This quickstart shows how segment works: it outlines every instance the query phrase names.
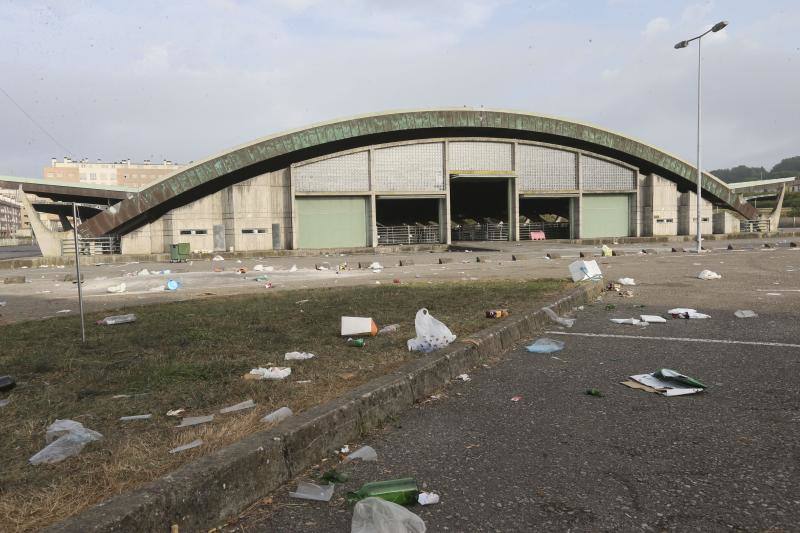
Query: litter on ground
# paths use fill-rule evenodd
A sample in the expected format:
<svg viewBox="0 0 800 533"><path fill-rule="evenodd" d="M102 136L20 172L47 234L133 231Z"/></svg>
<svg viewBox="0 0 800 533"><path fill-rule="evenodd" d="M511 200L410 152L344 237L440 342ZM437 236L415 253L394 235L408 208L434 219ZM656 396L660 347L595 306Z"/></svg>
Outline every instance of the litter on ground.
<svg viewBox="0 0 800 533"><path fill-rule="evenodd" d="M295 351L293 352L289 352L285 354L285 360L305 360L310 359L315 357L315 354L306 352L299 352Z"/></svg>
<svg viewBox="0 0 800 533"><path fill-rule="evenodd" d="M124 416L120 417L119 421L128 421L145 420L150 419L152 418L152 414L144 414L140 415L136 415Z"/></svg>
<svg viewBox="0 0 800 533"><path fill-rule="evenodd" d="M554 322L565 327L570 328L574 325L576 319L570 318L564 318L560 317L549 307L543 307L542 311Z"/></svg>
<svg viewBox="0 0 800 533"><path fill-rule="evenodd" d="M367 335L374 336L378 334L378 327L372 318L366 317L357 317L341 316L341 336L350 336Z"/></svg>
<svg viewBox="0 0 800 533"><path fill-rule="evenodd" d="M721 279L721 275L715 272L706 269L697 274L697 278L704 280L710 280Z"/></svg>
<svg viewBox="0 0 800 533"><path fill-rule="evenodd" d="M179 446L170 450L169 453L172 454L178 453L184 451L201 446L204 442L200 439L196 439L196 440L184 445Z"/></svg>
<svg viewBox="0 0 800 533"><path fill-rule="evenodd" d="M619 278L617 281L619 284L627 286L635 286L636 284L634 279L632 278Z"/></svg>
<svg viewBox="0 0 800 533"><path fill-rule="evenodd" d="M570 264L568 268L574 282L602 279L602 273L596 261L594 260L589 261L579 260Z"/></svg>
<svg viewBox="0 0 800 533"><path fill-rule="evenodd" d="M439 503L440 499L439 495L435 493L431 492L420 492L417 499L418 503L423 506L428 505Z"/></svg>
<svg viewBox="0 0 800 533"><path fill-rule="evenodd" d="M277 380L287 378L291 373L291 368L287 367L271 367L267 368L259 367L251 370L249 373L245 375L245 379L262 380Z"/></svg>
<svg viewBox="0 0 800 533"><path fill-rule="evenodd" d="M420 517L398 504L374 497L369 497L355 504L350 533L374 533L378 532L395 533L426 533L426 527L424 522Z"/></svg>
<svg viewBox="0 0 800 533"><path fill-rule="evenodd" d="M758 314L751 310L737 310L734 314L736 317L741 318L754 318L758 317Z"/></svg>
<svg viewBox="0 0 800 533"><path fill-rule="evenodd" d="M428 353L437 350L446 346L454 341L456 337L447 326L438 320L431 316L426 308L422 308L416 313L415 320L415 327L416 337L407 341L407 347L409 351L420 351L424 353Z"/></svg>
<svg viewBox="0 0 800 533"><path fill-rule="evenodd" d="M167 411L166 415L169 416L180 416L183 412L187 411L185 409L181 408L180 409L176 409Z"/></svg>
<svg viewBox="0 0 800 533"><path fill-rule="evenodd" d="M335 484L320 485L304 482L299 482L297 490L289 493L289 496L293 498L329 502L334 492Z"/></svg>
<svg viewBox="0 0 800 533"><path fill-rule="evenodd" d="M207 416L184 417L179 425L174 427L189 427L206 423L213 421L215 415L205 415Z"/></svg>
<svg viewBox="0 0 800 533"><path fill-rule="evenodd" d="M535 353L553 353L562 350L565 346L564 342L544 337L538 339L526 348L528 352Z"/></svg>
<svg viewBox="0 0 800 533"><path fill-rule="evenodd" d="M370 462L377 461L378 458L377 453L371 446L364 446L346 456L343 462L349 462L353 460L359 459L363 461Z"/></svg>
<svg viewBox="0 0 800 533"><path fill-rule="evenodd" d="M84 427L81 423L71 420L57 420L47 428L45 436L46 447L34 455L29 460L30 464L35 465L43 463L51 464L59 462L69 457L79 454L86 444L103 438L102 434Z"/></svg>
<svg viewBox="0 0 800 533"><path fill-rule="evenodd" d="M656 315L640 315L641 321L649 323L667 323L666 319L660 316Z"/></svg>
<svg viewBox="0 0 800 533"><path fill-rule="evenodd" d="M385 326L378 331L378 335L382 335L394 332L399 328L399 324L393 324Z"/></svg>
<svg viewBox="0 0 800 533"><path fill-rule="evenodd" d="M126 290L126 284L124 283L120 283L120 284L112 286L107 288L107 292L110 293L124 293Z"/></svg>
<svg viewBox="0 0 800 533"><path fill-rule="evenodd" d="M292 416L294 414L290 408L284 406L273 412L263 417L260 421L271 424L276 424Z"/></svg>
<svg viewBox="0 0 800 533"><path fill-rule="evenodd" d="M623 381L622 384L632 388L644 390L648 392L657 393L666 396L673 396L693 394L703 391L706 387L703 383L695 379L670 369L660 369L651 374L643 374L630 376L630 380Z"/></svg>
<svg viewBox="0 0 800 533"><path fill-rule="evenodd" d="M247 400L231 406L220 409L220 414L225 414L239 411L255 407L255 402L251 399Z"/></svg>
<svg viewBox="0 0 800 533"><path fill-rule="evenodd" d="M667 311L673 318L686 319L706 319L711 318L710 315L700 313L694 309L688 308L677 308Z"/></svg>
<svg viewBox="0 0 800 533"><path fill-rule="evenodd" d="M113 325L132 322L136 321L136 314L126 314L124 315L119 315L109 316L97 321L97 325Z"/></svg>
<svg viewBox="0 0 800 533"><path fill-rule="evenodd" d="M466 382L471 381L471 379L468 374L464 373L457 376L456 375L456 379L462 381L462 382Z"/></svg>
<svg viewBox="0 0 800 533"><path fill-rule="evenodd" d="M212 258L212 261L223 261L225 260L222 256L218 255L217 255Z"/></svg>
<svg viewBox="0 0 800 533"><path fill-rule="evenodd" d="M646 325L647 323L635 318L626 318L624 319L614 318L610 320L617 324L640 325L644 324Z"/></svg>

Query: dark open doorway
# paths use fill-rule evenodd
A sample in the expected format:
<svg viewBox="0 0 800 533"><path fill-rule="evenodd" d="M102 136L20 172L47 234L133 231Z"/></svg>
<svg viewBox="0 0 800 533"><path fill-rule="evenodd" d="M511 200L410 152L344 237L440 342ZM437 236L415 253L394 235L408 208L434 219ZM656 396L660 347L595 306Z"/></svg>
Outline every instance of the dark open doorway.
<svg viewBox="0 0 800 533"><path fill-rule="evenodd" d="M487 178L464 179L460 178L451 181L450 190L450 207L452 226L452 241L472 240L509 240L509 179Z"/></svg>
<svg viewBox="0 0 800 533"><path fill-rule="evenodd" d="M440 243L441 239L439 216L441 199L436 198L376 198L376 216L379 245L388 245L430 243Z"/></svg>
<svg viewBox="0 0 800 533"><path fill-rule="evenodd" d="M532 239L531 232L544 232L545 239L570 239L572 234L573 212L573 198L561 197L540 197L538 198L520 198L519 206L520 220L520 239L525 240Z"/></svg>

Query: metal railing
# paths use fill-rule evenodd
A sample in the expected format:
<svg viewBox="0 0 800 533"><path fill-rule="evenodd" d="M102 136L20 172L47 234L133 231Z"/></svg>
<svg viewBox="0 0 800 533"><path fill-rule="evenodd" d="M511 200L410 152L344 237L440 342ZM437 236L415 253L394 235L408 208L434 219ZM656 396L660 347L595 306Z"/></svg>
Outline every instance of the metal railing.
<svg viewBox="0 0 800 533"><path fill-rule="evenodd" d="M536 231L543 231L545 235L546 239L570 239L570 222L530 222L519 225L520 240L531 240L531 232Z"/></svg>
<svg viewBox="0 0 800 533"><path fill-rule="evenodd" d="M473 224L453 225L451 232L451 237L453 241L507 241L509 238L509 228L507 224L503 223L487 223L485 224Z"/></svg>
<svg viewBox="0 0 800 533"><path fill-rule="evenodd" d="M742 221L740 224L740 232L745 233L762 233L770 231L770 220L766 219L762 220L760 219L758 220L754 220Z"/></svg>
<svg viewBox="0 0 800 533"><path fill-rule="evenodd" d="M121 246L119 237L101 237L99 238L79 238L78 243L78 250L80 255L100 255L121 254ZM62 255L75 255L75 248L73 238L61 240L61 249Z"/></svg>
<svg viewBox="0 0 800 533"><path fill-rule="evenodd" d="M386 226L378 224L377 230L378 234L378 245L426 244L438 243L441 242L439 224Z"/></svg>

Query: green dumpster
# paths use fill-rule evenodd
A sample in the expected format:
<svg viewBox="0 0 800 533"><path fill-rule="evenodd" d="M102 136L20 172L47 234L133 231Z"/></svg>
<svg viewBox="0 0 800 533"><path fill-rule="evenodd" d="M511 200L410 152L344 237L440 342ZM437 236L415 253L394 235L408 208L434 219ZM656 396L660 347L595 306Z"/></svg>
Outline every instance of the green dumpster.
<svg viewBox="0 0 800 533"><path fill-rule="evenodd" d="M190 243L177 243L171 245L170 252L170 262L184 262L188 260L190 252Z"/></svg>

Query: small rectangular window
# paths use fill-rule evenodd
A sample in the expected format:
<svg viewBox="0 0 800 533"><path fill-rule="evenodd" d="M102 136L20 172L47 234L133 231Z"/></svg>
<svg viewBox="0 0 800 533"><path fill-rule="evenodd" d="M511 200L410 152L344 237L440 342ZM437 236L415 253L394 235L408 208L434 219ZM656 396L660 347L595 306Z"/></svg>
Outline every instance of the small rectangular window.
<svg viewBox="0 0 800 533"><path fill-rule="evenodd" d="M247 228L241 230L242 235L243 234L266 234L267 232L268 231L264 228Z"/></svg>
<svg viewBox="0 0 800 533"><path fill-rule="evenodd" d="M180 230L180 234L183 235L206 235L208 230L204 229L183 229L185 230Z"/></svg>

